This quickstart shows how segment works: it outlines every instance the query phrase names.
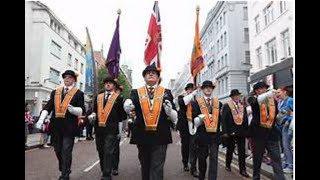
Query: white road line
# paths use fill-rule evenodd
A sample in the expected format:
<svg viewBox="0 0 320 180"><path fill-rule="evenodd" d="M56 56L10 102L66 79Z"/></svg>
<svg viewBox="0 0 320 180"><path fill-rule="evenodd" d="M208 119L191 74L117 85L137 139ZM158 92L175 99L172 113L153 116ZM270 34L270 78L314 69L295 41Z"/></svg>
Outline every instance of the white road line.
<svg viewBox="0 0 320 180"><path fill-rule="evenodd" d="M89 171L96 165L101 161L99 160L98 160L90 166L84 170L84 172L88 172Z"/></svg>
<svg viewBox="0 0 320 180"><path fill-rule="evenodd" d="M84 170L84 172L88 172L89 171L96 165L101 161L99 160L98 160L95 162L90 166ZM127 138L125 138L120 142L119 146L121 146L122 145L124 141L126 141Z"/></svg>

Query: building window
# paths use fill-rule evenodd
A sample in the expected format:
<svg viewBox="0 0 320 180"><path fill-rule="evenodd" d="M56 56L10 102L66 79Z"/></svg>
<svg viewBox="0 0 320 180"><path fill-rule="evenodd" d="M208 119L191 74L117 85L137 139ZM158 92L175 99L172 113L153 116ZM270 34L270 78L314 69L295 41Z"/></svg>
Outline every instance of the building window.
<svg viewBox="0 0 320 180"><path fill-rule="evenodd" d="M280 14L281 14L287 10L287 8L286 1L280 1Z"/></svg>
<svg viewBox="0 0 320 180"><path fill-rule="evenodd" d="M80 73L83 74L84 65L85 64L81 63Z"/></svg>
<svg viewBox="0 0 320 180"><path fill-rule="evenodd" d="M256 33L259 33L260 31L260 19L259 15L254 18L255 22L255 25Z"/></svg>
<svg viewBox="0 0 320 180"><path fill-rule="evenodd" d="M219 40L217 40L217 53L218 53L220 49Z"/></svg>
<svg viewBox="0 0 320 180"><path fill-rule="evenodd" d="M224 56L222 56L221 59L221 67L223 68L225 63L224 62Z"/></svg>
<svg viewBox="0 0 320 180"><path fill-rule="evenodd" d="M269 64L273 64L273 63L277 62L277 57L276 46L276 42L275 38L270 41L266 43L266 47L268 60Z"/></svg>
<svg viewBox="0 0 320 180"><path fill-rule="evenodd" d="M51 53L52 54L58 58L59 60L61 56L61 46L56 43L56 42L52 40L51 43L51 51L50 49Z"/></svg>
<svg viewBox="0 0 320 180"><path fill-rule="evenodd" d="M218 60L218 70L220 70L220 60Z"/></svg>
<svg viewBox="0 0 320 180"><path fill-rule="evenodd" d="M268 5L263 11L264 12L265 26L269 25L274 19L273 18L273 10L272 3Z"/></svg>
<svg viewBox="0 0 320 180"><path fill-rule="evenodd" d="M220 32L219 31L219 20L217 20L216 25L216 33Z"/></svg>
<svg viewBox="0 0 320 180"><path fill-rule="evenodd" d="M224 59L226 67L228 63L227 58L227 54L225 54L225 58Z"/></svg>
<svg viewBox="0 0 320 180"><path fill-rule="evenodd" d="M78 70L78 61L79 63L78 59L75 59L74 69L77 70Z"/></svg>
<svg viewBox="0 0 320 180"><path fill-rule="evenodd" d="M223 25L227 24L226 23L226 12L223 12Z"/></svg>
<svg viewBox="0 0 320 180"><path fill-rule="evenodd" d="M222 20L222 16L220 16L220 30L222 27L222 22L223 24Z"/></svg>
<svg viewBox="0 0 320 180"><path fill-rule="evenodd" d="M220 49L222 50L224 46L223 41L223 36L221 34L220 39L220 44L221 42Z"/></svg>
<svg viewBox="0 0 320 180"><path fill-rule="evenodd" d="M67 63L71 68L72 62L72 56L69 52L68 55Z"/></svg>
<svg viewBox="0 0 320 180"><path fill-rule="evenodd" d="M249 29L248 28L244 28L244 42L248 43L249 41Z"/></svg>
<svg viewBox="0 0 320 180"><path fill-rule="evenodd" d="M227 35L225 31L224 34L224 46L227 46Z"/></svg>
<svg viewBox="0 0 320 180"><path fill-rule="evenodd" d="M287 30L281 34L282 38L282 40L284 51L284 56L286 57L291 56L291 52L290 41L289 34L289 30Z"/></svg>
<svg viewBox="0 0 320 180"><path fill-rule="evenodd" d="M248 8L247 7L243 7L243 20L248 20Z"/></svg>
<svg viewBox="0 0 320 180"><path fill-rule="evenodd" d="M50 75L50 81L56 84L59 84L59 76L60 72L52 68L50 68L49 77Z"/></svg>
<svg viewBox="0 0 320 180"><path fill-rule="evenodd" d="M258 64L258 69L261 69L263 67L262 60L262 56L261 47L260 47L256 49L256 53Z"/></svg>
<svg viewBox="0 0 320 180"><path fill-rule="evenodd" d="M58 26L57 31L58 34L60 34L60 30L61 30L60 26Z"/></svg>
<svg viewBox="0 0 320 180"><path fill-rule="evenodd" d="M83 91L83 84L84 83L80 82L80 90Z"/></svg>
<svg viewBox="0 0 320 180"><path fill-rule="evenodd" d="M226 77L225 82L225 92L228 92L228 77Z"/></svg>
<svg viewBox="0 0 320 180"><path fill-rule="evenodd" d="M224 94L225 92L225 82L223 78L222 81L222 89L221 94Z"/></svg>
<svg viewBox="0 0 320 180"><path fill-rule="evenodd" d="M245 51L245 63L250 64L250 51Z"/></svg>
<svg viewBox="0 0 320 180"><path fill-rule="evenodd" d="M53 28L54 27L53 23L54 25L54 22L51 18L50 20L50 27Z"/></svg>

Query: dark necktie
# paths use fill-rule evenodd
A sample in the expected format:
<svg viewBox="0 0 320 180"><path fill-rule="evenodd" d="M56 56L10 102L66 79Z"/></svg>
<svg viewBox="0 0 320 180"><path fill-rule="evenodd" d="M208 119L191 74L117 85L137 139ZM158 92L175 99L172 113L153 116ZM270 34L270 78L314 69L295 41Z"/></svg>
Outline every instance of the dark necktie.
<svg viewBox="0 0 320 180"><path fill-rule="evenodd" d="M207 98L207 107L210 114L212 113L211 100L211 98Z"/></svg>
<svg viewBox="0 0 320 180"><path fill-rule="evenodd" d="M150 87L148 88L149 96L152 100L153 98L153 97L155 90L153 87Z"/></svg>
<svg viewBox="0 0 320 180"><path fill-rule="evenodd" d="M64 94L66 95L68 92L69 90L66 86Z"/></svg>
<svg viewBox="0 0 320 180"><path fill-rule="evenodd" d="M104 106L105 106L111 94L111 93L108 92L106 96L105 95Z"/></svg>

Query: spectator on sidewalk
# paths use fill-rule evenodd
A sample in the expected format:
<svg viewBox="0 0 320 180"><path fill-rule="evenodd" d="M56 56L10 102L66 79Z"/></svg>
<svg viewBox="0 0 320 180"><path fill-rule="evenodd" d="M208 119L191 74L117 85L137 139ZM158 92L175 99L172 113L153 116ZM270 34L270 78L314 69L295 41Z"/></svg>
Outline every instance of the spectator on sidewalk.
<svg viewBox="0 0 320 180"><path fill-rule="evenodd" d="M291 144L292 136L289 135L289 126L292 119L293 107L293 98L289 96L289 92L287 88L285 87L280 87L282 88L278 88L277 93L278 94L281 101L280 105L277 107L279 107L279 111L282 116L280 118L280 122L283 126L282 131L282 139L283 143L284 153L285 162L283 163L284 173L292 173L293 171L293 153L291 149Z"/></svg>
<svg viewBox="0 0 320 180"><path fill-rule="evenodd" d="M51 112L49 116L48 115L46 119L45 119L41 129L40 130L41 135L40 138L40 142L41 148L48 148L51 146L48 146L49 132L49 128L50 120L52 112Z"/></svg>
<svg viewBox="0 0 320 180"><path fill-rule="evenodd" d="M28 147L27 143L27 139L29 132L30 134L29 128L29 124L33 125L33 122L34 120L30 112L28 105L28 103L26 103L25 106L25 147Z"/></svg>
<svg viewBox="0 0 320 180"><path fill-rule="evenodd" d="M92 112L92 106L91 102L88 106L88 112L87 110L85 118L86 132L86 140L90 140L88 141L94 140L92 133L93 135L93 123L90 122L88 118L88 117Z"/></svg>

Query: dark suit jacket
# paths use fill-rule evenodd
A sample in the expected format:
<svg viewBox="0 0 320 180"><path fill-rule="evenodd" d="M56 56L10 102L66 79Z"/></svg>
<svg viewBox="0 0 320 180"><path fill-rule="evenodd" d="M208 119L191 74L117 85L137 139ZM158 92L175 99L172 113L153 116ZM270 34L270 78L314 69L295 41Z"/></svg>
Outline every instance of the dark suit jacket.
<svg viewBox="0 0 320 180"><path fill-rule="evenodd" d="M189 132L188 123L186 114L187 110L187 106L184 104L183 97L185 96L181 95L179 97L178 95L178 99L179 109L178 114L177 131L178 129L180 133L183 137L183 135L187 136L190 135Z"/></svg>
<svg viewBox="0 0 320 180"><path fill-rule="evenodd" d="M126 114L123 108L123 96L121 95L119 95L115 101L106 122L106 127L98 127L98 121L97 102L97 96L95 99L94 103L94 107L93 111L94 113L95 111L97 120L95 122L94 126L97 134L103 133L104 134L118 134L119 132L118 123L125 119L126 118ZM105 104L107 102L103 102L105 106Z"/></svg>
<svg viewBox="0 0 320 180"><path fill-rule="evenodd" d="M144 117L143 119L142 111L139 100L137 89L133 89L131 92L130 99L132 100L135 107L136 114L136 118L132 125L132 134L130 142L131 144L146 145L162 145L172 143L172 138L170 128L172 123L168 118L163 107L163 105L161 110L160 115L158 122L157 131L146 131L145 128ZM176 110L175 105L173 102L173 97L170 90L166 89L165 90L165 94L163 100L168 100L170 101L172 105L174 110Z"/></svg>
<svg viewBox="0 0 320 180"><path fill-rule="evenodd" d="M226 133L229 135L233 133L235 133L236 136L242 137L246 137L248 129L248 121L246 109L244 106L243 123L240 125L236 125L233 118L230 107L229 107L228 103L226 103L223 105L222 112L222 116L221 114L222 120L221 118L222 130L223 134Z"/></svg>
<svg viewBox="0 0 320 180"><path fill-rule="evenodd" d="M265 128L260 126L260 108L259 103L258 103L256 98L255 97L251 97L248 100L252 108L252 113L253 117L251 123L249 127L249 136L260 139L265 140L279 141L280 139L281 132L276 122L276 119L274 122L271 129ZM277 103L275 100L276 113L275 116L278 114Z"/></svg>
<svg viewBox="0 0 320 180"><path fill-rule="evenodd" d="M206 132L205 124L204 123L198 127L196 134L198 144L204 146L210 144L211 142L215 142L219 144L221 143L221 134L220 130L221 118L221 112L222 104L219 100L219 107L220 111L218 121L218 125L217 132L215 133L210 132ZM192 120L194 123L194 118L198 116L201 112L199 105L197 101L196 100L192 107Z"/></svg>
<svg viewBox="0 0 320 180"><path fill-rule="evenodd" d="M50 114L51 111L53 111L50 122L50 126L52 135L58 134L71 137L76 135L79 134L78 120L76 116L72 114L67 110L65 118L57 118L55 117L55 113L54 98L56 90L53 90L51 93L50 99L47 103L43 109L43 110L47 110ZM84 97L84 93L80 90L78 89L76 93L74 95L69 104L75 107L79 107L82 108L83 115L84 113L85 115ZM62 95L62 100L63 102L64 95Z"/></svg>

